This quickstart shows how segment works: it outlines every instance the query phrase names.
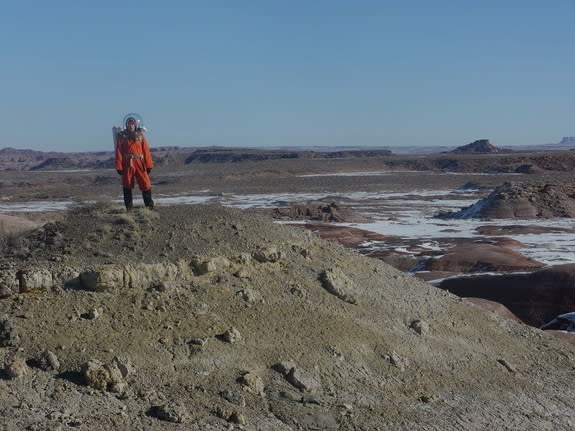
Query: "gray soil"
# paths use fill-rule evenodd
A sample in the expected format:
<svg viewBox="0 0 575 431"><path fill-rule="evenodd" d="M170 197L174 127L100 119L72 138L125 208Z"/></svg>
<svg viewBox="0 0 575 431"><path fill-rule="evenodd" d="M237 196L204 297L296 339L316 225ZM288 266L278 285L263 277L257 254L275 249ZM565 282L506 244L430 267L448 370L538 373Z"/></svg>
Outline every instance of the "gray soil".
<svg viewBox="0 0 575 431"><path fill-rule="evenodd" d="M138 208L128 214L112 203L72 208L64 217L26 235L4 240L0 267L0 363L6 364L0 384L0 428L7 430L110 429L161 430L389 430L566 430L575 428L574 348L538 330L500 317L401 272L380 261L367 258L292 227L276 225L249 212L241 212L214 205L159 207L154 211Z"/></svg>

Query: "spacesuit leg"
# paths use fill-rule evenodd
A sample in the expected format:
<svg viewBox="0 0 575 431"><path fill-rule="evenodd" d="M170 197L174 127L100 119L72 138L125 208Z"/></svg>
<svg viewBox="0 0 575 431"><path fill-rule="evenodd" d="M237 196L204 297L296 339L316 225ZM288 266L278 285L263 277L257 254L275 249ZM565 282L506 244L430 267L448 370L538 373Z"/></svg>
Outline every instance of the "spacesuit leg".
<svg viewBox="0 0 575 431"><path fill-rule="evenodd" d="M154 207L154 203L152 199L152 191L150 188L149 190L142 192L142 194L145 206L149 208L149 209L153 209Z"/></svg>
<svg viewBox="0 0 575 431"><path fill-rule="evenodd" d="M131 210L133 205L133 200L132 189L130 188L123 188L123 191L124 203L128 212L129 211Z"/></svg>

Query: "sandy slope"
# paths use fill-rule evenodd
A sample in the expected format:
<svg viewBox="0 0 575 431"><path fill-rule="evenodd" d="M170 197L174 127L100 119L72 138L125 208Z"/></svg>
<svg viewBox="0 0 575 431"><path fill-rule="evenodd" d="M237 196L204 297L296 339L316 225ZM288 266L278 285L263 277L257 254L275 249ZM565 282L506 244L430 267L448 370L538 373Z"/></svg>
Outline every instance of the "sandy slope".
<svg viewBox="0 0 575 431"><path fill-rule="evenodd" d="M172 429L225 430L230 426L253 430L338 429L344 430L427 429L509 429L566 430L575 427L574 348L538 330L504 319L398 271L378 260L367 258L293 228L273 224L252 214L213 206L165 207L152 212L140 208L127 216L120 208L102 204L73 209L66 218L24 237L4 253L0 262L3 297L0 302L0 360L8 364L0 384L0 422L2 429ZM75 277L88 270L101 276L97 286ZM83 375L81 366L91 359L104 364ZM38 355L47 349L56 355L60 366ZM25 367L17 358L29 361Z"/></svg>

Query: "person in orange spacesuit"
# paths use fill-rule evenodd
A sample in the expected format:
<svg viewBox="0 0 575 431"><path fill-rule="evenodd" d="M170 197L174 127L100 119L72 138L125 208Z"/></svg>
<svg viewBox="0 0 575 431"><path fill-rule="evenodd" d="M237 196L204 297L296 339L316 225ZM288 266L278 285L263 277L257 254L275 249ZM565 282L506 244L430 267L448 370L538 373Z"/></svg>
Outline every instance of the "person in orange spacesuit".
<svg viewBox="0 0 575 431"><path fill-rule="evenodd" d="M127 210L130 211L133 204L132 190L137 180L139 188L142 192L143 199L145 206L151 209L155 206L152 197L152 186L149 174L153 167L153 163L148 143L138 120L135 116L128 116L125 120L125 129L117 133L115 145L115 167L118 174L122 176L124 202Z"/></svg>

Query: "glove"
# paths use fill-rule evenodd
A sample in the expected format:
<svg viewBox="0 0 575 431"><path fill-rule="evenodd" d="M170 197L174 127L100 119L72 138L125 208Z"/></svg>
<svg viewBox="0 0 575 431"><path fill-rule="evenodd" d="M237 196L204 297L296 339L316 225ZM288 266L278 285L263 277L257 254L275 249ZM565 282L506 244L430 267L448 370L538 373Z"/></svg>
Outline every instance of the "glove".
<svg viewBox="0 0 575 431"><path fill-rule="evenodd" d="M147 174L151 174L150 173L152 169L153 168L147 168L146 170Z"/></svg>
<svg viewBox="0 0 575 431"><path fill-rule="evenodd" d="M117 172L119 175L123 175L123 170L117 170Z"/></svg>

